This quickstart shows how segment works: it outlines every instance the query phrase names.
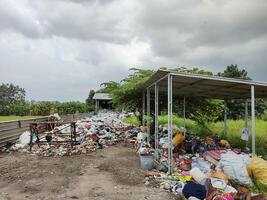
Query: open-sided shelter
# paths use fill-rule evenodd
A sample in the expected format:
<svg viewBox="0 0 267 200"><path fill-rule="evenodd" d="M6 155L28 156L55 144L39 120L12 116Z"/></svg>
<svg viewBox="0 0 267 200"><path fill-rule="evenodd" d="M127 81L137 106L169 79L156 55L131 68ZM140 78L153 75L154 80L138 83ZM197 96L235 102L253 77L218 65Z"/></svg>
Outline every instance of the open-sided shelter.
<svg viewBox="0 0 267 200"><path fill-rule="evenodd" d="M158 100L160 95L166 95L168 99L168 139L169 143L168 156L168 164L169 174L172 174L172 140L173 132L172 122L173 96L184 97L184 119L185 117L185 98L197 97L213 99L229 100L232 99L251 99L251 119L252 125L251 129L252 145L252 153L256 154L255 145L255 98L267 98L267 83L254 81L213 76L186 73L181 73L165 70L159 70L140 87L143 91L143 116L145 112L145 99L147 99L147 118L150 119L150 94L153 90L155 94L155 149L157 154L159 145L158 136L158 122L159 104ZM227 117L225 112L224 120L225 122L225 135L227 131L227 122L226 124ZM149 120L147 120L148 132L150 137L150 125ZM246 123L248 119L247 104L246 104ZM143 124L144 122L144 115L143 117ZM147 98L144 98L146 94Z"/></svg>

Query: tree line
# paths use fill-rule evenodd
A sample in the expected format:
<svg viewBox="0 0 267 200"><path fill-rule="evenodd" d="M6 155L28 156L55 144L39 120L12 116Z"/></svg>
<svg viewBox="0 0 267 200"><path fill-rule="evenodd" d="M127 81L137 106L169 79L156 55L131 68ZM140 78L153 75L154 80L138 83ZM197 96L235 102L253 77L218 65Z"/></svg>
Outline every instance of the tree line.
<svg viewBox="0 0 267 200"><path fill-rule="evenodd" d="M6 116L9 115L25 116L27 115L38 116L36 115L45 116L55 113L59 113L60 115L65 114L83 113L92 111L94 108L92 104L83 103L79 102L68 102L46 101L32 101L30 102L25 100L26 93L25 89L15 85L11 84L6 84L2 83L0 86L0 115Z"/></svg>

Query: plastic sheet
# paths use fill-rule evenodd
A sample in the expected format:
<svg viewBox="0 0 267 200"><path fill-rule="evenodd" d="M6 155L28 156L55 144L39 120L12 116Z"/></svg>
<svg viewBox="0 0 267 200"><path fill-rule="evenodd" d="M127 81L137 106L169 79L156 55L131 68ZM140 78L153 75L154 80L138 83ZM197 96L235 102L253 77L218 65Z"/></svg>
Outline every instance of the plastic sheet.
<svg viewBox="0 0 267 200"><path fill-rule="evenodd" d="M240 184L245 185L252 186L253 184L248 174L246 167L247 165L250 161L250 159L248 155L236 154L232 152L228 152L226 153L221 155L221 159L217 167L219 169L223 170L224 173L230 177L235 181Z"/></svg>

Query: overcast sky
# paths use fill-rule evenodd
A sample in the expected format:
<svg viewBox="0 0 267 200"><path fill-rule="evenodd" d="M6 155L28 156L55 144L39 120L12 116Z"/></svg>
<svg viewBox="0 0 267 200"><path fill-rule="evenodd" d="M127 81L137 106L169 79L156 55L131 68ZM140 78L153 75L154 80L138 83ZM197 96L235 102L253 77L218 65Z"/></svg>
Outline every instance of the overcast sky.
<svg viewBox="0 0 267 200"><path fill-rule="evenodd" d="M267 0L261 0L108 0L19 0L0 0L0 81L6 83L14 83L26 89L28 100L84 101L90 89L98 89L101 82L112 80L120 80L126 76L130 67L140 67L150 69L157 69L161 67L169 67L184 66L197 67L215 72L222 71L228 64L236 64L246 69L254 80L267 81Z"/></svg>

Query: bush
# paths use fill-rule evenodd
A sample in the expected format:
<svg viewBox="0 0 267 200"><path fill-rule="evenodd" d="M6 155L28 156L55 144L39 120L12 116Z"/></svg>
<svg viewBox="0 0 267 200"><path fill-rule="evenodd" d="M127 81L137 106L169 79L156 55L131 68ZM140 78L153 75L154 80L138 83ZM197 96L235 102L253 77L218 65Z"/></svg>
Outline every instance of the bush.
<svg viewBox="0 0 267 200"><path fill-rule="evenodd" d="M83 113L90 112L94 110L94 107L85 103L77 102L66 102L62 103L58 102L53 102L44 101L40 102L31 102L33 103L26 102L14 103L12 104L0 105L0 115L6 116L9 115L24 116L28 115L37 116L46 116L51 114L58 113L61 115L66 114Z"/></svg>

